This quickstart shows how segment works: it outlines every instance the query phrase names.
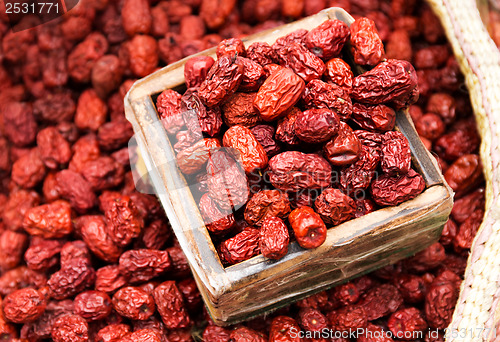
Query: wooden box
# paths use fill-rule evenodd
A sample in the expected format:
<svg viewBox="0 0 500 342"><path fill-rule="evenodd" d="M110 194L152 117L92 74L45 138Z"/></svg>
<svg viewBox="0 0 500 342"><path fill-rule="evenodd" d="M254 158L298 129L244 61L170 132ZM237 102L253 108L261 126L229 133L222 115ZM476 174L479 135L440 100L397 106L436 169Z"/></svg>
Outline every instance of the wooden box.
<svg viewBox="0 0 500 342"><path fill-rule="evenodd" d="M164 90L170 88L182 90L184 83L183 69L186 59L166 67L136 82L125 98L125 107L128 120L132 123L139 148L153 186L165 210L179 242L188 260L209 313L217 324L230 324L244 320L333 286L411 255L426 247L438 239L451 210L453 194L445 182L435 160L425 148L419 138L407 113L398 112L396 126L410 141L414 167L423 175L426 182L426 190L417 197L398 206L385 208L329 229L325 244L313 250L304 250L295 242L290 245L288 254L281 260L275 261L267 259L260 255L230 267L224 267L221 263L184 176L177 168L173 148L165 131L159 120L153 98ZM278 38L299 28L312 29L327 19L339 19L349 24L354 20L343 9L331 8L299 21L249 37L244 40L247 46L256 41L264 41L271 44ZM215 49L210 49L199 54L215 56Z"/></svg>

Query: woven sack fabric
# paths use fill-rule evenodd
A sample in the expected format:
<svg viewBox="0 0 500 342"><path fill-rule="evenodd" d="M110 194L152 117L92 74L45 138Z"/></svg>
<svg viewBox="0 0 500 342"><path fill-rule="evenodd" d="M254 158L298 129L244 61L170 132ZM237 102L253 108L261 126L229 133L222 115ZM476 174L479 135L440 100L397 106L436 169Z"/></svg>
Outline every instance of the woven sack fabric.
<svg viewBox="0 0 500 342"><path fill-rule="evenodd" d="M500 191L500 53L483 24L475 0L427 0L440 19L465 77L478 127L482 140L480 151L486 182L486 205L485 216L473 243L459 297L447 337L447 341L500 341L500 205L499 201ZM455 336L461 332L465 332L465 338Z"/></svg>

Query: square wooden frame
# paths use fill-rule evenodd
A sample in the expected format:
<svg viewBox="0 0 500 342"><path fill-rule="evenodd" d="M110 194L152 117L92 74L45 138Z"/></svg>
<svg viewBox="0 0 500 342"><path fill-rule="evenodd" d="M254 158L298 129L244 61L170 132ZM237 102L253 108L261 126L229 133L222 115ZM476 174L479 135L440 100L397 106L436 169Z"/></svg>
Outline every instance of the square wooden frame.
<svg viewBox="0 0 500 342"><path fill-rule="evenodd" d="M125 108L127 119L132 123L141 154L156 192L166 212L181 247L187 258L207 308L214 321L222 325L231 324L247 319L378 268L413 254L429 245L438 239L452 208L453 193L444 180L435 160L424 147L415 130L407 112L398 112L396 126L410 141L414 167L423 175L426 182L426 190L417 197L398 206L385 208L329 229L325 244L313 250L304 250L295 242L290 245L288 254L281 260L275 261L267 259L260 255L233 266L223 267L184 177L175 164L175 154L168 137L159 120L153 98L165 89L182 87L184 80L183 70L187 58L166 67L135 83L125 98ZM310 29L329 19L339 19L349 24L354 20L347 12L338 8L330 8L296 22L251 36L244 40L246 46L256 41L264 41L272 44L277 38L300 28ZM199 54L215 56L215 47Z"/></svg>

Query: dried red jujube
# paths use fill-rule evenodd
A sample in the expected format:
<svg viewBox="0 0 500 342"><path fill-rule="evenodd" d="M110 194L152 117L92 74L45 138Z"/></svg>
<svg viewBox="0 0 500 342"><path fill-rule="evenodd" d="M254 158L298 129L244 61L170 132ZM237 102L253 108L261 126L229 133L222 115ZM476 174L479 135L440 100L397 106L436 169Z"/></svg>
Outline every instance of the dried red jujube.
<svg viewBox="0 0 500 342"><path fill-rule="evenodd" d="M298 208L291 212L288 218L296 239L300 246L307 249L315 248L321 246L326 239L327 231L326 225L318 214L310 207L304 206Z"/></svg>

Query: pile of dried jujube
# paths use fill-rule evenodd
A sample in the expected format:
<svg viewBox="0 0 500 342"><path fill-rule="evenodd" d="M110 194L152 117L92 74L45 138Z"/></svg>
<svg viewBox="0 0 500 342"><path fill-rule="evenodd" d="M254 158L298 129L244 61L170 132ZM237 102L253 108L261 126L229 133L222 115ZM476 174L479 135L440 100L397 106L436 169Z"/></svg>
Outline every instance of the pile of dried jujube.
<svg viewBox="0 0 500 342"><path fill-rule="evenodd" d="M350 27L340 20L327 20L311 30L299 29L277 39L273 45L257 41L246 48L240 38L225 39L216 46L217 60L207 56L192 57L183 67L187 88L183 95L173 90L166 90L157 97L157 109L167 133L176 134L177 162L180 170L195 179L200 194L199 208L209 231L218 239L225 238L220 245L220 258L229 264L241 262L261 253L267 258L279 259L286 255L291 235L302 248L317 248L325 242L328 226L333 226L376 210L377 206L397 205L420 194L426 186L423 177L411 169L410 144L402 133L393 131L397 110L408 108L418 100L417 76L414 68L407 60L385 59L384 47L372 20L363 17L354 21ZM350 66L341 57L343 52L351 54L355 64L372 69L354 77ZM239 216L244 219L242 224L235 223ZM288 220L291 233L283 220Z"/></svg>
<svg viewBox="0 0 500 342"><path fill-rule="evenodd" d="M420 0L280 0L204 0L164 1L126 0L122 1L84 0L64 17L29 30L10 33L4 13L0 14L0 171L2 175L0 185L0 341L191 341L195 339L209 341L300 341L289 334L294 330L315 331L328 327L339 332L361 327L373 332L422 331L426 341L443 340L442 329L437 337L427 331L445 328L450 321L471 242L482 219L484 207L484 191L478 152L479 140L463 80L438 20ZM409 109L422 140L437 156L446 178L457 194L452 214L439 241L414 257L298 302L272 314L233 327L217 328L203 312L201 299L186 262L156 198L136 191L129 168L127 144L133 132L123 113L123 98L134 79L145 76L157 68L229 39L260 31L336 5L357 16L366 16L374 21L385 47L386 58L411 61L417 71L420 100ZM19 25L37 20L25 15ZM326 339L304 338L305 341L330 341ZM373 341L367 336L357 338L362 341Z"/></svg>

